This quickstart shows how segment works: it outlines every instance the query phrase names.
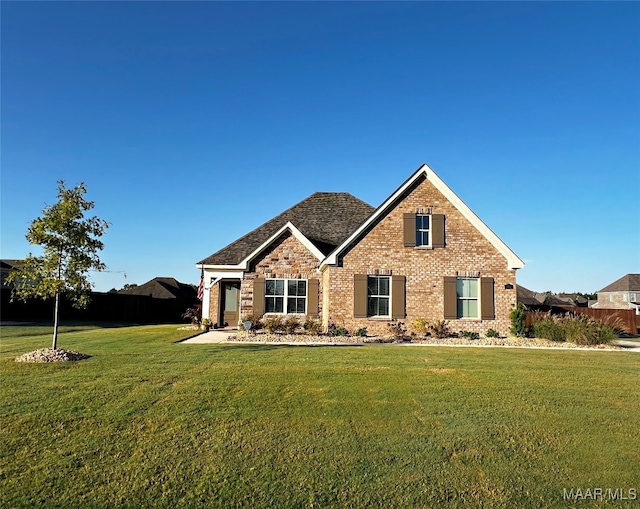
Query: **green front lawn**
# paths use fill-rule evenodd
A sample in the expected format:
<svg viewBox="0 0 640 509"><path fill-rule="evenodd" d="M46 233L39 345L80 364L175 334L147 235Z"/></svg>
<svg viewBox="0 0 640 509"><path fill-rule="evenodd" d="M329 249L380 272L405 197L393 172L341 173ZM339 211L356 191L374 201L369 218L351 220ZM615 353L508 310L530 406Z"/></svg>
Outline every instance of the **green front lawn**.
<svg viewBox="0 0 640 509"><path fill-rule="evenodd" d="M387 345L359 347L302 347L242 345L187 345L173 343L193 332L176 330L177 326L93 328L61 334L58 346L93 356L78 363L26 364L11 361L16 355L49 345L49 336L34 336L2 327L0 349L1 398L0 507L157 507L563 507L632 507L639 501L563 500L564 490L611 489L614 496L628 497L630 488L640 493L640 389L640 357L637 353L485 348L414 347Z"/></svg>

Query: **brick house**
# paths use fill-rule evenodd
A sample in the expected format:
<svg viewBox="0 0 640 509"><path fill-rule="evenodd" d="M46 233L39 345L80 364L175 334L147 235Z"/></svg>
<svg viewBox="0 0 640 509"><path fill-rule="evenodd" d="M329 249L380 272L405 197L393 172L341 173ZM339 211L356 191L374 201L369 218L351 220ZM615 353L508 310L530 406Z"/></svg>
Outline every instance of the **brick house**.
<svg viewBox="0 0 640 509"><path fill-rule="evenodd" d="M640 274L627 274L597 292L597 302L591 307L602 309L634 309L636 314L640 315Z"/></svg>
<svg viewBox="0 0 640 509"><path fill-rule="evenodd" d="M447 319L453 330L469 330L483 333L491 328L506 334L510 326L509 311L516 303L516 270L525 265L426 164L415 172L376 209L346 193L316 193L197 264L204 276L203 316L220 325L234 325L245 315L293 314L320 319L325 331L331 322L352 331L365 326L371 335L388 332L388 324L397 321L409 322L419 317L435 320Z"/></svg>

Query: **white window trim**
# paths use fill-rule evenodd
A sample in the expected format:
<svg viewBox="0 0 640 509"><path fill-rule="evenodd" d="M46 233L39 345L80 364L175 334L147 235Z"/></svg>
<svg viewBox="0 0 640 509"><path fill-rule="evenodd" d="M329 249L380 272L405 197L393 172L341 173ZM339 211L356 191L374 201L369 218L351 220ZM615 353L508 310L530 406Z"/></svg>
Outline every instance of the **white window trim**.
<svg viewBox="0 0 640 509"><path fill-rule="evenodd" d="M384 275L367 275L367 319L390 319L392 316L392 277ZM388 315L368 315L368 303L370 297L384 298L388 298L389 303L388 308ZM378 294L374 295L370 295L368 289L369 288L368 283L368 278L384 278L388 279L389 284L388 285L389 291L389 295L382 295Z"/></svg>
<svg viewBox="0 0 640 509"><path fill-rule="evenodd" d="M265 278L265 309L266 311L266 299L276 297L283 298L283 312L264 311L265 314L274 315L292 315L303 316L307 314L308 310L308 298L309 288L308 279L296 279L274 278ZM306 291L304 296L305 302L305 308L304 313L287 313L288 296L288 285L289 281L296 281L294 282L304 281ZM266 281L284 281L284 291L283 295L272 295L266 293ZM295 298L303 298L302 296L294 295Z"/></svg>
<svg viewBox="0 0 640 509"><path fill-rule="evenodd" d="M458 297L457 292L457 285L456 288L456 309L458 305L458 301L463 300L473 300L477 301L477 315L473 317L471 316L466 317L462 316L457 317L457 319L461 320L476 321L480 320L482 315L481 306L481 299L482 291L481 282L481 278L469 277L457 277L456 286L458 281L463 280L477 280L477 298L472 298Z"/></svg>
<svg viewBox="0 0 640 509"><path fill-rule="evenodd" d="M416 213L416 247L426 249L432 247L432 233L433 231L432 214L422 214ZM429 218L429 228L427 229L422 228L418 228L418 217L423 217L425 216ZM418 232L428 232L428 244L418 244L417 239L418 241Z"/></svg>

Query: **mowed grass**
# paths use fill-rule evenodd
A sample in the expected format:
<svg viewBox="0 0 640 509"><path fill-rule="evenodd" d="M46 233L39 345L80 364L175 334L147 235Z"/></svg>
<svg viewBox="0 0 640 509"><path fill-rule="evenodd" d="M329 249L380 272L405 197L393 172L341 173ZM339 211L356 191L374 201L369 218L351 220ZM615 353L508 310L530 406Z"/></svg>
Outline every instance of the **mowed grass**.
<svg viewBox="0 0 640 509"><path fill-rule="evenodd" d="M0 507L154 507L612 507L611 500L564 500L564 490L609 489L640 490L640 357L637 353L480 348L413 347L386 345L359 347L329 347L178 344L174 342L191 334L172 325L116 328L93 328L61 334L58 346L92 355L90 359L75 363L37 364L13 363L13 357L49 344L49 336L29 336L5 327L0 330L1 408ZM615 507L637 506L638 500L616 500Z"/></svg>

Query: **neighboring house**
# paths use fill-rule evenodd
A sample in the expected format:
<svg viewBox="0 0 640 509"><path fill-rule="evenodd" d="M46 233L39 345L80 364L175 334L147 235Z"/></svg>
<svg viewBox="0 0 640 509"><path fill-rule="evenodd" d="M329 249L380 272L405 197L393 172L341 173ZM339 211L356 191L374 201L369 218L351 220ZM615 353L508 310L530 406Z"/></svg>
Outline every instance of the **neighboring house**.
<svg viewBox="0 0 640 509"><path fill-rule="evenodd" d="M545 301L548 296L546 293L535 292L528 289L520 285L517 285L517 302L523 304L525 307L530 308L536 307L544 305Z"/></svg>
<svg viewBox="0 0 640 509"><path fill-rule="evenodd" d="M640 314L640 274L627 274L604 288L597 292L597 302L591 307L603 309L635 309L636 314Z"/></svg>
<svg viewBox="0 0 640 509"><path fill-rule="evenodd" d="M5 281L10 272L21 269L23 265L23 260L7 259L0 259L0 274L1 288L6 289L11 288L11 286L5 284Z"/></svg>
<svg viewBox="0 0 640 509"><path fill-rule="evenodd" d="M197 290L193 286L182 283L171 277L157 277L141 285L118 291L119 294L132 295L140 295L152 297L158 299L172 299L179 298L188 300L197 298Z"/></svg>
<svg viewBox="0 0 640 509"><path fill-rule="evenodd" d="M516 270L525 265L426 164L415 172L376 209L346 193L316 193L196 265L203 270L205 285L202 315L219 325L227 323L233 326L246 315L292 314L320 319L325 330L332 323L354 331L365 326L370 334L388 333L388 325L395 321L409 321L419 317L431 320L448 320L452 329L485 332L491 328L506 333L510 326L509 311L516 303Z"/></svg>

